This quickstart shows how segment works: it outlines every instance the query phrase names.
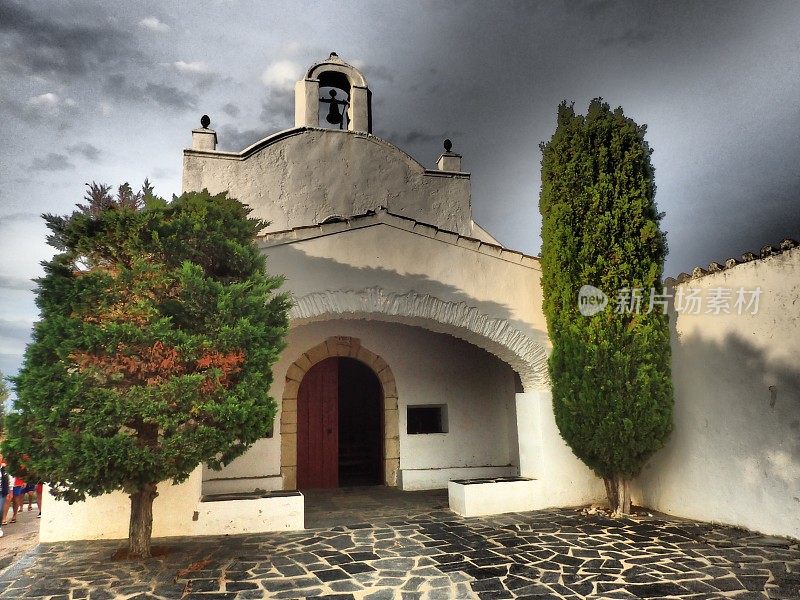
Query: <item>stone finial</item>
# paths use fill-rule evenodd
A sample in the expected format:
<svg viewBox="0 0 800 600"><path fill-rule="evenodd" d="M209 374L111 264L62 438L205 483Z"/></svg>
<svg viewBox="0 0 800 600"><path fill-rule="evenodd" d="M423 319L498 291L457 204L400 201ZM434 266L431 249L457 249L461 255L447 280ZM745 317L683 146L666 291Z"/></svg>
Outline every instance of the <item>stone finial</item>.
<svg viewBox="0 0 800 600"><path fill-rule="evenodd" d="M209 128L211 121L209 116L204 114L200 119L201 128L192 130L192 149L197 150L208 150L212 151L216 150L217 140L216 132Z"/></svg>
<svg viewBox="0 0 800 600"><path fill-rule="evenodd" d="M678 283L682 283L689 280L691 277L688 273L684 272L682 272L677 276L676 281Z"/></svg>
<svg viewBox="0 0 800 600"><path fill-rule="evenodd" d="M725 262L725 268L731 268L736 266L739 262L737 259L733 258L728 258Z"/></svg>
<svg viewBox="0 0 800 600"><path fill-rule="evenodd" d="M760 253L760 258L764 258L775 255L780 253L777 249L771 245L766 245L761 248Z"/></svg>
<svg viewBox="0 0 800 600"><path fill-rule="evenodd" d="M699 278L707 274L708 272L704 269L698 266L694 267L691 274L691 278L694 279Z"/></svg>
<svg viewBox="0 0 800 600"><path fill-rule="evenodd" d="M790 238L786 238L780 242L780 247L781 251L785 251L790 250L799 246L798 242Z"/></svg>
<svg viewBox="0 0 800 600"><path fill-rule="evenodd" d="M708 273L714 273L722 271L725 268L720 263L716 262L711 262L708 266Z"/></svg>
<svg viewBox="0 0 800 600"><path fill-rule="evenodd" d="M742 262L749 262L754 261L756 257L754 253L750 252L746 252L742 254Z"/></svg>
<svg viewBox="0 0 800 600"><path fill-rule="evenodd" d="M675 286L676 282L675 278L671 277L667 277L666 279L665 277L663 284L666 286L670 287Z"/></svg>
<svg viewBox="0 0 800 600"><path fill-rule="evenodd" d="M461 172L461 161L462 157L460 154L452 152L452 141L449 139L445 139L443 145L445 152L441 154L437 162L438 171Z"/></svg>

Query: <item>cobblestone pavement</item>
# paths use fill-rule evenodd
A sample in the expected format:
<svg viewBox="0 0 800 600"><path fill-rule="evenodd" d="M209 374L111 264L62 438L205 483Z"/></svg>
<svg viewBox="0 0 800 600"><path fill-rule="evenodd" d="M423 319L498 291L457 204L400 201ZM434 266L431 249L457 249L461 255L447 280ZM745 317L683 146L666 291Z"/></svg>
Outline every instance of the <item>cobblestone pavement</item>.
<svg viewBox="0 0 800 600"><path fill-rule="evenodd" d="M38 544L40 519L37 518L38 510L28 511L26 508L18 514L16 523L9 524L3 527L4 536L0 540L0 570L7 567ZM13 517L10 510L8 517Z"/></svg>
<svg viewBox="0 0 800 600"><path fill-rule="evenodd" d="M800 599L800 545L782 538L766 538L742 530L668 518L635 518L616 520L575 510L556 510L464 520L445 510L379 524L360 524L287 533L228 537L159 540L173 548L168 556L143 562L113 562L108 558L120 542L102 542L41 545L0 575L0 598L28 598L108 600L119 598L149 600L154 598L206 600L259 598L416 599L487 598L575 599L670 598Z"/></svg>

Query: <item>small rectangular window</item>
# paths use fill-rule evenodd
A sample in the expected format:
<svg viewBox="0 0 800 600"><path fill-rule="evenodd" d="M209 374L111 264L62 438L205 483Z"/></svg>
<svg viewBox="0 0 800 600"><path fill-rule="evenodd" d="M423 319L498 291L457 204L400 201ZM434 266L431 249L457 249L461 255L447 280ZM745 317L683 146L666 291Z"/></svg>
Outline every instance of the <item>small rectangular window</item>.
<svg viewBox="0 0 800 600"><path fill-rule="evenodd" d="M422 434L443 433L447 433L447 418L446 405L418 405L407 407L407 434Z"/></svg>

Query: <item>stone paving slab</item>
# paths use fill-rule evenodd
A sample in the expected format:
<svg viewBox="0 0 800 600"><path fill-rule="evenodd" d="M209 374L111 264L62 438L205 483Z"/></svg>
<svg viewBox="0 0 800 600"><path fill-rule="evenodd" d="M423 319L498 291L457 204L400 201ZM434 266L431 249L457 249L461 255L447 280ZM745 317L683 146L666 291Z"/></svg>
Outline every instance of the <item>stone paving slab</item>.
<svg viewBox="0 0 800 600"><path fill-rule="evenodd" d="M108 559L121 542L84 542L40 545L0 575L0 598L36 598L52 600L151 600L155 599L230 600L261 598L303 598L429 600L461 598L594 599L800 599L800 546L797 541L764 537L738 529L667 518L636 517L616 520L600 515L584 515L580 511L563 509L467 520L444 510L378 524L357 524L278 534L157 540L173 548L168 556L143 562L113 562Z"/></svg>

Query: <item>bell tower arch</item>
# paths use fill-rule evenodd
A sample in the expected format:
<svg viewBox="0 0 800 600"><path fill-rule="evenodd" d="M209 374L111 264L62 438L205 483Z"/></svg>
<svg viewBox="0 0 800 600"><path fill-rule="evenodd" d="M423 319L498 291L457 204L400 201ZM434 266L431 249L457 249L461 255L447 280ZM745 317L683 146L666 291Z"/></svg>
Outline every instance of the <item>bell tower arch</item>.
<svg viewBox="0 0 800 600"><path fill-rule="evenodd" d="M325 61L315 64L309 69L304 78L297 82L295 88L295 126L320 127L319 113L320 103L327 103L331 108L331 113L337 110L346 110L347 130L371 133L372 129L371 104L371 94L364 76L359 70L340 59L336 53L332 53ZM321 88L337 88L345 91L348 97L343 99L333 95L329 98L321 98L320 94Z"/></svg>

